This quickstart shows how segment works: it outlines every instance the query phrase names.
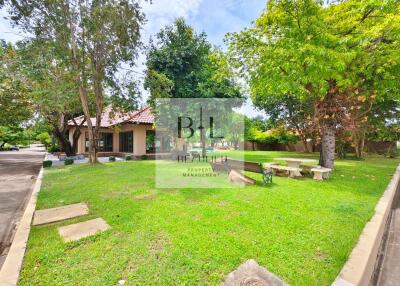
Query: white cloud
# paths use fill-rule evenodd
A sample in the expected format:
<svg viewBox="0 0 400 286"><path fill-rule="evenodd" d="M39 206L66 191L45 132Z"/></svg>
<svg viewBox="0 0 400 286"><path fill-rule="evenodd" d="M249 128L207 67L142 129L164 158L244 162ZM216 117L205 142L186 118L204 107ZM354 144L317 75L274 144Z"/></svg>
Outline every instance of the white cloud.
<svg viewBox="0 0 400 286"><path fill-rule="evenodd" d="M172 22L175 18L180 17L187 18L190 16L196 15L197 12L202 0L153 0L153 3L145 2L142 4L143 10L147 18L147 22L143 29L143 34L144 38L148 38L152 34L157 33L160 29L162 27Z"/></svg>

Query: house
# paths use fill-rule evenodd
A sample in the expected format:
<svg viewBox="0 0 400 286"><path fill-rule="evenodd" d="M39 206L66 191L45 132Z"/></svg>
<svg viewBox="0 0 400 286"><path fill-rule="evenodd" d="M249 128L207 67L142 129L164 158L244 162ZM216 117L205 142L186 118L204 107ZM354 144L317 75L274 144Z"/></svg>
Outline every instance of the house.
<svg viewBox="0 0 400 286"><path fill-rule="evenodd" d="M167 137L161 142L155 142L154 117L149 106L139 110L125 113L116 111L109 107L107 107L102 115L99 137L99 143L98 156L117 156L132 155L136 157L146 155L154 155L156 147L158 152L169 152L170 145ZM78 140L76 148L77 154L88 154L89 139L87 125L85 121L80 128L81 133ZM69 129L69 136L70 142L73 142L72 138L77 124L80 125L85 118L81 116L68 121ZM95 126L96 122L95 118L91 118L92 125Z"/></svg>

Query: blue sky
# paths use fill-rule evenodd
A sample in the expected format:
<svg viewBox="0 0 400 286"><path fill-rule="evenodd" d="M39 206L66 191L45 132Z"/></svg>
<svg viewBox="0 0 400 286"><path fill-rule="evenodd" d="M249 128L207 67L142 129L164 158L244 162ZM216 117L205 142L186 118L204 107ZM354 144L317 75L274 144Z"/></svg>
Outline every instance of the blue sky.
<svg viewBox="0 0 400 286"><path fill-rule="evenodd" d="M223 43L224 35L228 32L237 32L251 25L251 22L259 16L266 5L266 0L153 0L151 5L145 1L142 5L147 18L147 22L143 29L142 34L143 42L146 43L151 35L156 34L164 25L169 24L177 17L182 17L199 32L204 31L207 35L210 42L215 45L224 48ZM6 14L5 10L0 10L0 38L13 42L21 39L20 32L12 28L8 21L3 19ZM240 111L252 117L258 114L249 103ZM143 54L139 57L137 71L143 71L145 59Z"/></svg>

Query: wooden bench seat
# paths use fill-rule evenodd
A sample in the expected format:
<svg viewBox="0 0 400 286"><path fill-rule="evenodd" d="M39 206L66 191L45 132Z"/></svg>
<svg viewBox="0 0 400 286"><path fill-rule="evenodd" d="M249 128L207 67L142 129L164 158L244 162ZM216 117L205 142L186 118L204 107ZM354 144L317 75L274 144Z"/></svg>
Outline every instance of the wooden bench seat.
<svg viewBox="0 0 400 286"><path fill-rule="evenodd" d="M314 174L313 179L318 180L322 180L330 178L329 177L329 173L333 170L329 168L325 168L320 166L317 168L312 168L311 171Z"/></svg>

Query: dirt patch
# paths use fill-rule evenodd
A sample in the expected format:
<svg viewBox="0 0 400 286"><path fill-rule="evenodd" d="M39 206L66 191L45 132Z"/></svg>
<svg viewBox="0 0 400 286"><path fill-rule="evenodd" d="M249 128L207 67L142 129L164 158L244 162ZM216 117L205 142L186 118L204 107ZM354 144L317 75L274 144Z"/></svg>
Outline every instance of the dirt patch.
<svg viewBox="0 0 400 286"><path fill-rule="evenodd" d="M315 259L319 261L327 261L329 259L329 255L325 252L318 248L317 249L315 255Z"/></svg>
<svg viewBox="0 0 400 286"><path fill-rule="evenodd" d="M158 193L156 190L150 190L149 192L142 194L135 195L134 198L136 200L151 200L157 197Z"/></svg>
<svg viewBox="0 0 400 286"><path fill-rule="evenodd" d="M169 237L164 233L158 233L155 238L151 241L148 247L148 249L151 255L157 257L155 258L160 259L160 255L166 246L168 246L170 243Z"/></svg>

